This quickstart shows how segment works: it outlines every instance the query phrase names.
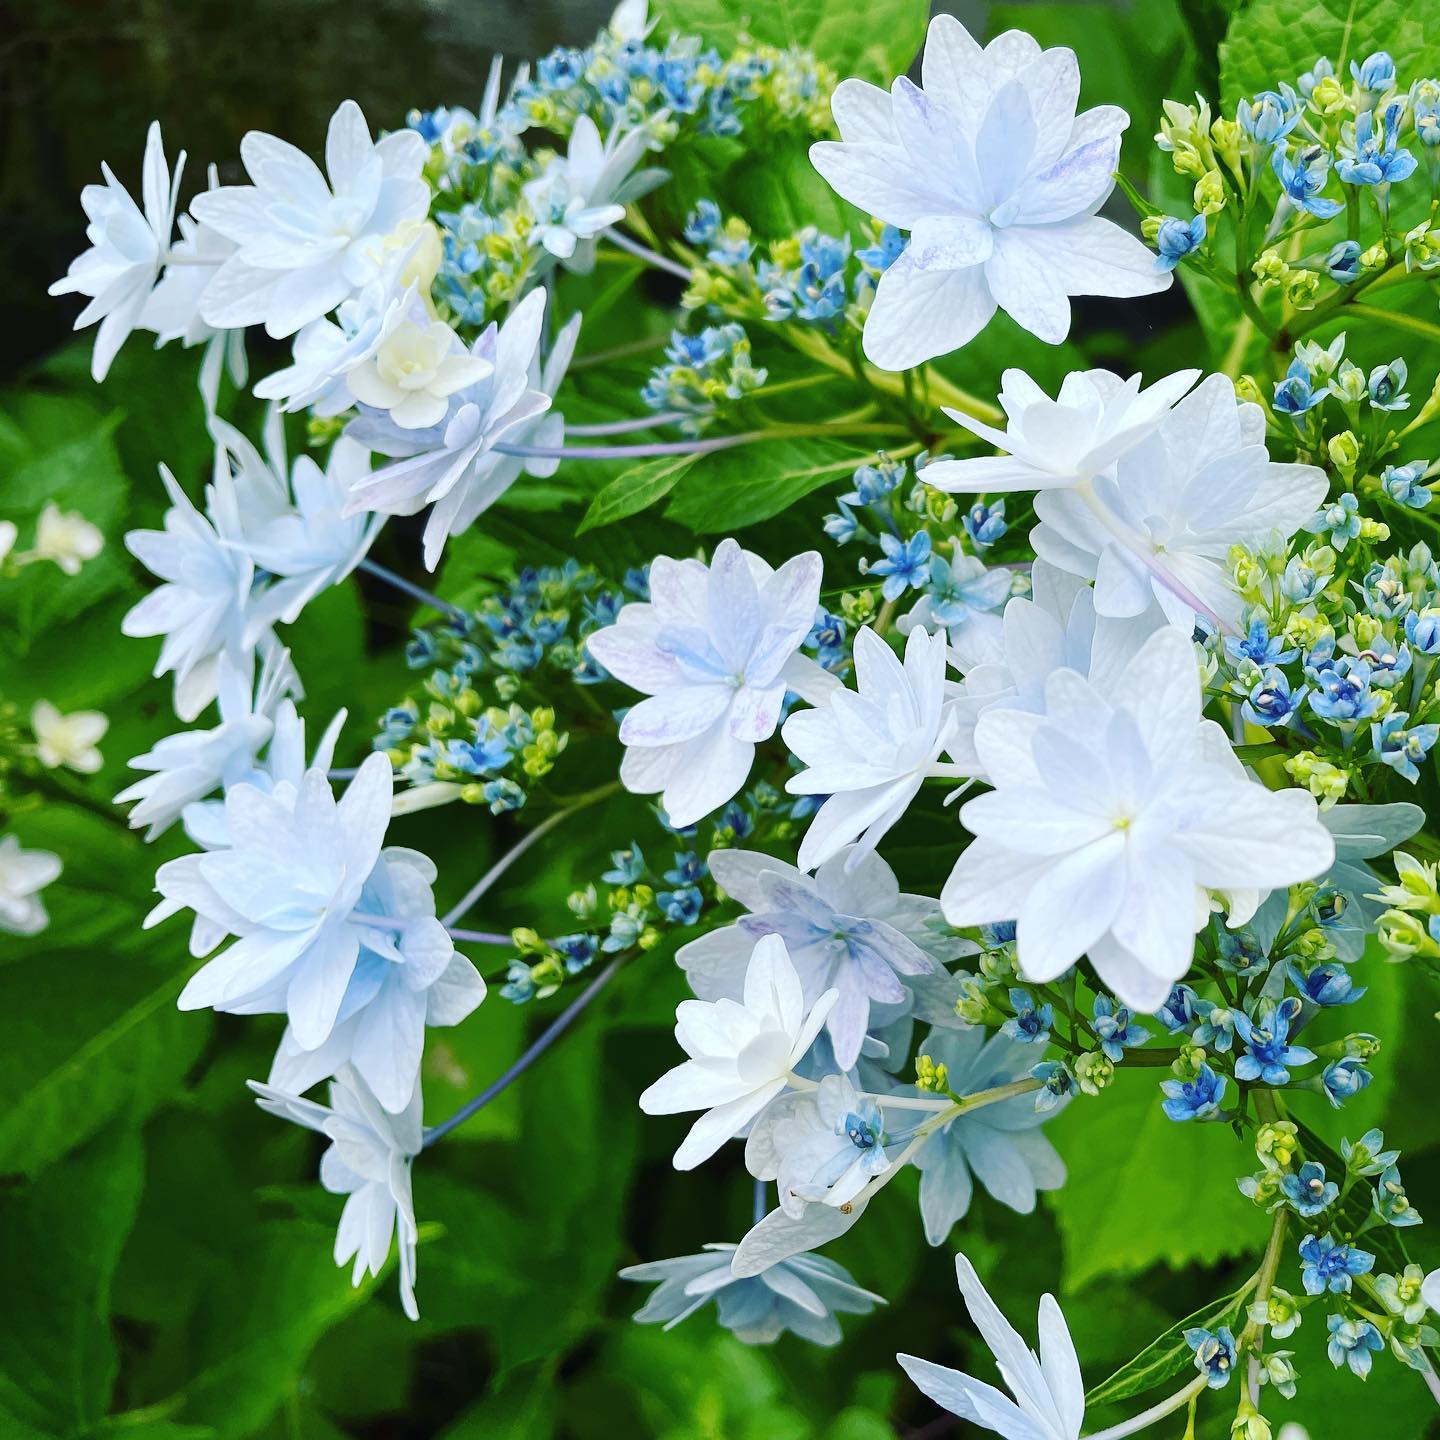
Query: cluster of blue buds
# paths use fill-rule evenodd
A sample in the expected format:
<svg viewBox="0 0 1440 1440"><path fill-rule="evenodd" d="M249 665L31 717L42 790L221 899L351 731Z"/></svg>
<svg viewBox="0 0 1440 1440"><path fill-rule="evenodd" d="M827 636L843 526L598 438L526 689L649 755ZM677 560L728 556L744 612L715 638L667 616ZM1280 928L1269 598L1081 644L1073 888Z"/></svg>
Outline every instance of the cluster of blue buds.
<svg viewBox="0 0 1440 1440"><path fill-rule="evenodd" d="M486 598L474 611L457 613L414 632L405 652L410 669L426 672L422 684L381 716L373 746L390 754L393 763L412 785L440 782L458 785L460 798L500 813L524 806L530 784L548 775L569 743L569 732L557 727L555 680L588 686L607 677L582 644L587 634L612 623L628 592L643 598L648 591L644 574L628 575L624 590L608 587L594 569L571 560L560 566L522 570L510 586Z"/></svg>
<svg viewBox="0 0 1440 1440"><path fill-rule="evenodd" d="M698 434L717 412L765 384L767 370L752 366L750 341L742 325L733 323L706 327L694 335L675 330L665 351L665 363L655 368L641 391L642 401L655 412L681 412L690 417L680 425L687 433Z"/></svg>
<svg viewBox="0 0 1440 1440"><path fill-rule="evenodd" d="M832 236L811 225L762 247L756 242L748 225L738 217L724 217L715 202L702 199L689 216L683 234L696 253L696 265L684 302L689 309L706 307L732 318L801 323L832 333L841 327L862 328L880 275L904 251L905 237L893 227L871 224L869 232L872 243L855 248L849 236Z"/></svg>

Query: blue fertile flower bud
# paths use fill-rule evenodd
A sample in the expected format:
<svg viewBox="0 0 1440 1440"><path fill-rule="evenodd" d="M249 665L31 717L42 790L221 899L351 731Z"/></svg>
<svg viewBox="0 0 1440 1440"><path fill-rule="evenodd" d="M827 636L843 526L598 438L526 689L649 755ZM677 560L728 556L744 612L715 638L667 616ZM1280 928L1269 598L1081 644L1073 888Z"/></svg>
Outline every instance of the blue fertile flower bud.
<svg viewBox="0 0 1440 1440"><path fill-rule="evenodd" d="M1207 220L1203 214L1196 214L1189 223L1169 216L1162 220L1156 238L1158 252L1155 268L1160 271L1173 271L1184 256L1193 252L1205 241L1207 230Z"/></svg>
<svg viewBox="0 0 1440 1440"><path fill-rule="evenodd" d="M1396 74L1395 64L1388 52L1380 51L1370 55L1360 62L1351 61L1351 75L1360 88L1372 93L1383 93L1394 86Z"/></svg>
<svg viewBox="0 0 1440 1440"><path fill-rule="evenodd" d="M1330 278L1341 284L1352 283L1359 278L1361 247L1358 241L1347 240L1336 243L1327 254L1324 262L1325 268Z"/></svg>

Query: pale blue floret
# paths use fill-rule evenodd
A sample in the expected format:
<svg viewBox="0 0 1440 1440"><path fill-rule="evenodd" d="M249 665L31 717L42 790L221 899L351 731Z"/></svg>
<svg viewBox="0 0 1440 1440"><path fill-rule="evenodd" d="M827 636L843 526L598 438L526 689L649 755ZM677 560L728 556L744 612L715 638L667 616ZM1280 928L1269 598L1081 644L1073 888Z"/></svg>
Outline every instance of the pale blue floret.
<svg viewBox="0 0 1440 1440"><path fill-rule="evenodd" d="M1157 254L1155 268L1160 271L1173 271L1182 259L1199 248L1204 242L1207 232L1207 221L1204 214L1196 214L1189 222L1166 216L1161 222L1156 236Z"/></svg>
<svg viewBox="0 0 1440 1440"><path fill-rule="evenodd" d="M1432 492L1423 483L1430 462L1426 460L1414 460L1401 465L1386 465L1381 476L1381 483L1385 492L1392 500L1409 508L1418 510L1427 507L1432 499Z"/></svg>
<svg viewBox="0 0 1440 1440"><path fill-rule="evenodd" d="M1341 284L1350 284L1359 278L1361 271L1360 261L1361 247L1357 240L1345 240L1336 243L1327 254L1324 263L1326 271L1330 278Z"/></svg>
<svg viewBox="0 0 1440 1440"><path fill-rule="evenodd" d="M1161 1082L1161 1089L1167 1098L1162 1103L1163 1112L1172 1120L1179 1122L1203 1119L1217 1115L1228 1083L1225 1077L1212 1070L1208 1065L1202 1064L1193 1080L1169 1080Z"/></svg>
<svg viewBox="0 0 1440 1440"><path fill-rule="evenodd" d="M1371 726L1371 738L1376 756L1385 764L1412 783L1419 781L1419 764L1428 756L1440 734L1440 725L1429 723L1406 728L1409 717L1407 712L1392 712Z"/></svg>
<svg viewBox="0 0 1440 1440"><path fill-rule="evenodd" d="M969 539L977 552L982 552L999 541L1009 529L1005 517L1005 501L1001 499L992 503L976 502L962 515L962 523Z"/></svg>
<svg viewBox="0 0 1440 1440"><path fill-rule="evenodd" d="M1276 383L1271 403L1277 412L1294 417L1302 415L1324 402L1329 392L1328 385L1315 385L1310 371L1303 361L1297 357L1291 361L1284 379Z"/></svg>
<svg viewBox="0 0 1440 1440"><path fill-rule="evenodd" d="M1368 987L1356 986L1350 973L1344 964L1334 962L1317 966L1307 972L1292 962L1287 967L1287 974L1301 996L1312 1004L1327 1008L1353 1003L1363 997Z"/></svg>
<svg viewBox="0 0 1440 1440"><path fill-rule="evenodd" d="M1341 202L1325 198L1320 194L1328 180L1331 159L1324 148L1315 144L1301 145L1292 155L1282 141L1277 144L1272 156L1272 168L1280 181L1286 199L1295 207L1323 219L1331 218L1343 209Z"/></svg>
<svg viewBox="0 0 1440 1440"><path fill-rule="evenodd" d="M1350 1292L1353 1278L1370 1273L1375 1263L1374 1255L1335 1240L1331 1234L1321 1236L1307 1235L1299 1242L1299 1256L1302 1263L1302 1282L1307 1295L1316 1296L1328 1292L1337 1294Z"/></svg>
<svg viewBox="0 0 1440 1440"><path fill-rule="evenodd" d="M730 1273L735 1245L710 1245L704 1253L628 1267L618 1272L624 1280L661 1282L634 1318L641 1323L663 1323L668 1330L714 1300L719 1324L747 1344L771 1344L788 1330L818 1345L835 1345L841 1338L839 1313L867 1314L884 1299L859 1287L843 1267L823 1256L802 1254L780 1262L755 1277L737 1278Z"/></svg>
<svg viewBox="0 0 1440 1440"><path fill-rule="evenodd" d="M1202 1327L1194 1327L1184 1331L1184 1339L1194 1353L1195 1369L1205 1376L1207 1386L1212 1389L1224 1388L1233 1377L1237 1354L1234 1336L1228 1328L1222 1327L1213 1332Z"/></svg>
<svg viewBox="0 0 1440 1440"><path fill-rule="evenodd" d="M1278 669L1270 668L1252 688L1241 706L1242 715L1247 723L1263 728L1290 725L1296 718L1300 705L1309 693L1307 685L1294 690L1287 676Z"/></svg>
<svg viewBox="0 0 1440 1440"><path fill-rule="evenodd" d="M1273 1086L1288 1084L1290 1077L1289 1067L1309 1063L1317 1057L1309 1048L1289 1044L1290 1027L1300 1008L1300 1001L1292 997L1276 1004L1262 1001L1253 1016L1241 1011L1236 1012L1234 1021L1237 1038L1245 1047L1245 1053L1238 1056L1234 1068L1235 1079L1242 1081L1260 1081Z"/></svg>
<svg viewBox="0 0 1440 1440"><path fill-rule="evenodd" d="M1409 397L1404 389L1408 376L1408 368L1403 358L1398 358L1389 364L1372 368L1367 381L1367 390L1371 406L1376 409L1394 412L1406 409L1409 405Z"/></svg>
<svg viewBox="0 0 1440 1440"><path fill-rule="evenodd" d="M1126 1048L1136 1048L1145 1044L1151 1033L1133 1020L1128 1007L1114 1004L1107 996L1097 996L1094 1001L1092 1027L1104 1053L1111 1062L1121 1063Z"/></svg>
<svg viewBox="0 0 1440 1440"><path fill-rule="evenodd" d="M1342 139L1335 171L1344 183L1372 187L1385 186L1405 180L1414 172L1418 163L1414 154L1398 145L1398 132L1404 111L1403 101L1394 101L1381 112L1362 111L1354 123L1353 133L1348 140Z"/></svg>
<svg viewBox="0 0 1440 1440"><path fill-rule="evenodd" d="M1394 87L1396 76L1395 62L1385 50L1373 53L1360 62L1352 61L1350 66L1353 79L1360 88L1374 94L1382 94Z"/></svg>
<svg viewBox="0 0 1440 1440"><path fill-rule="evenodd" d="M1018 1041L1043 1045L1048 1043L1053 1021L1053 1007L1048 1003L1037 1006L1034 998L1028 990L1017 987L1009 989L1009 1002L1016 1013L1001 1026L1002 1033Z"/></svg>
<svg viewBox="0 0 1440 1440"><path fill-rule="evenodd" d="M1237 107L1236 120L1243 132L1262 145L1272 145L1284 139L1300 121L1303 112L1296 92L1287 84L1281 84L1279 91L1265 90L1250 99L1242 99Z"/></svg>
<svg viewBox="0 0 1440 1440"><path fill-rule="evenodd" d="M1374 1077L1359 1058L1347 1056L1332 1062L1324 1071L1321 1077L1322 1090L1335 1108L1340 1108L1344 1101L1351 1098L1369 1085Z"/></svg>
<svg viewBox="0 0 1440 1440"><path fill-rule="evenodd" d="M865 573L883 577L882 594L886 600L898 600L909 588L920 589L925 587L931 572L931 538L928 531L921 529L907 541L892 535L880 535L880 544L885 553L883 559L871 563Z"/></svg>
<svg viewBox="0 0 1440 1440"><path fill-rule="evenodd" d="M1391 1162L1376 1181L1374 1204L1375 1213L1390 1226L1397 1228L1407 1228L1423 1223L1422 1217L1410 1204L1398 1168Z"/></svg>
<svg viewBox="0 0 1440 1440"><path fill-rule="evenodd" d="M1296 1213L1305 1218L1317 1216L1334 1204L1339 1194L1338 1183L1326 1179L1324 1166L1315 1161L1306 1161L1297 1172L1286 1174L1281 1181L1281 1190Z"/></svg>
<svg viewBox="0 0 1440 1440"><path fill-rule="evenodd" d="M1327 1354L1331 1362L1337 1369L1347 1366L1357 1377L1364 1379L1370 1371L1373 1353L1384 1349L1384 1340L1374 1325L1367 1320L1352 1319L1336 1312L1327 1317L1327 1328L1330 1336L1327 1346Z"/></svg>

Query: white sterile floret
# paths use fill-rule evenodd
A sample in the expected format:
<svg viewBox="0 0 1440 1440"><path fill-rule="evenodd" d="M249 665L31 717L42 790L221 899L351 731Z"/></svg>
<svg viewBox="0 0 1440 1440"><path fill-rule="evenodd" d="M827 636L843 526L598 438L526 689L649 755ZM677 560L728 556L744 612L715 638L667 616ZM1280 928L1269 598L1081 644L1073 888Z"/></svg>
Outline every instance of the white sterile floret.
<svg viewBox="0 0 1440 1440"><path fill-rule="evenodd" d="M940 961L975 952L973 943L940 934L941 915L938 900L901 892L893 870L874 853L847 870L848 850L843 850L809 876L771 855L739 849L717 849L710 852L709 869L717 885L748 912L733 925L717 928L680 948L676 957L696 995L703 1000L739 999L755 940L770 933L781 936L799 976L807 1005L830 988L839 995L825 1022L838 1065L847 1070L854 1065L877 1010L886 1022L909 1012L914 997L901 978L937 973Z"/></svg>
<svg viewBox="0 0 1440 1440"><path fill-rule="evenodd" d="M690 1058L654 1082L640 1097L640 1109L651 1115L703 1110L674 1156L675 1169L690 1170L714 1154L726 1141L742 1133L752 1120L786 1088L788 1077L810 1047L836 999L836 991L828 991L807 1011L799 978L780 937L772 934L757 941L747 970L742 1001L683 1001L677 1009L676 1039Z"/></svg>
<svg viewBox="0 0 1440 1440"><path fill-rule="evenodd" d="M253 665L240 668L222 656L217 679L220 723L212 729L184 732L161 738L150 750L129 760L129 768L147 773L113 797L117 805L134 804L127 821L132 829L146 827L146 841L154 840L182 816L186 808L225 785L237 782L251 773L257 754L273 736L275 711L296 679L286 650L262 666L258 681L253 681Z"/></svg>
<svg viewBox="0 0 1440 1440"><path fill-rule="evenodd" d="M1072 295L1140 296L1164 290L1172 277L1156 268L1154 254L1137 238L1095 213L1111 193L1127 114L1109 105L1075 115L1081 80L1074 52L1064 48L1044 50L1025 32L1007 31L982 48L953 16L939 15L930 24L922 62L922 87L898 78L889 93L858 79L844 80L833 93L832 108L842 141L812 145L811 161L838 193L861 210L911 234L908 247L881 276L864 329L864 351L877 366L900 371L968 344L999 308L1044 341L1057 344L1069 333Z"/></svg>
<svg viewBox="0 0 1440 1440"><path fill-rule="evenodd" d="M15 834L0 835L0 931L25 936L37 934L49 924L49 918L38 892L57 878L63 869L59 857L46 850L24 850Z"/></svg>
<svg viewBox="0 0 1440 1440"><path fill-rule="evenodd" d="M903 663L871 628L858 631L853 644L857 690L837 689L820 707L791 714L781 731L785 743L807 768L786 783L789 793L828 796L812 820L800 846L798 862L803 870L813 869L858 839L846 863L855 868L901 817L929 776L957 778L961 770L938 759L958 734L960 719L950 701L946 635L915 627L907 637Z"/></svg>
<svg viewBox="0 0 1440 1440"><path fill-rule="evenodd" d="M1185 632L1166 626L1151 637L1104 692L1072 670L1058 669L1046 681L1044 715L991 708L975 725L974 747L993 790L964 804L960 822L976 837L956 863L941 895L945 916L956 927L1017 920L1017 964L1024 978L1043 983L1058 978L1086 954L1104 983L1130 1008L1152 1013L1191 966L1195 933L1209 921L1209 890L1278 888L1324 874L1334 861L1334 844L1309 793L1293 789L1274 793L1246 775L1219 726L1201 719L1200 683L1193 647Z"/></svg>
<svg viewBox="0 0 1440 1440"><path fill-rule="evenodd" d="M897 1356L900 1365L926 1395L961 1419L998 1434L1005 1440L1078 1440L1084 1419L1085 1392L1075 1348L1059 1305L1049 1293L1040 1300L1038 1357L997 1308L966 1256L956 1256L957 1279L970 1317L991 1351L1010 1395L972 1376L904 1353Z"/></svg>
<svg viewBox="0 0 1440 1440"><path fill-rule="evenodd" d="M1214 626L1236 627L1243 607L1227 563L1233 546L1253 548L1290 537L1321 507L1329 485L1324 471L1312 465L1272 462L1265 446L1265 416L1260 406L1239 400L1229 377L1212 374L1175 406L1158 429L1120 456L1113 470L1074 490L1048 490L1036 496L1035 511L1041 522L1030 536L1037 555L1074 574L1094 580L1096 612L1109 616L1133 616L1157 602L1174 625L1189 628L1202 618Z"/></svg>
<svg viewBox="0 0 1440 1440"><path fill-rule="evenodd" d="M492 322L470 349L471 356L488 366L481 378L449 396L446 413L435 425L414 430L397 424L391 414L371 408L354 421L345 433L370 449L393 458L391 463L355 480L344 513L352 516L366 511L409 516L431 505L422 540L426 569L435 569L447 538L466 529L506 488L497 480L496 467L506 458L495 453L497 443L518 440L527 424L549 410L552 396L532 384L541 343L546 293L535 289L498 325Z"/></svg>
<svg viewBox="0 0 1440 1440"><path fill-rule="evenodd" d="M587 649L615 678L647 695L627 712L618 733L626 751L619 775L626 788L637 794L659 792L671 826L688 827L731 799L746 784L757 744L774 734L787 690L818 703L839 688L835 678L798 650L813 626L823 565L815 551L796 556L776 570L729 538L717 545L709 566L698 560L657 557L650 568L650 601L623 606L614 624L588 636Z"/></svg>
<svg viewBox="0 0 1440 1440"><path fill-rule="evenodd" d="M250 495L240 495L226 455L217 452L213 481L207 488L205 514L196 508L163 465L160 474L171 503L163 519L163 531L137 530L126 533L125 546L164 583L138 602L124 617L121 628L125 636L164 636L154 675L174 672L174 705L179 719L192 722L217 694L220 658L226 655L237 668L245 668L257 643L266 649L275 642L267 627L251 634L254 565L243 549L245 515ZM270 497L256 494L257 504L270 505Z"/></svg>
<svg viewBox="0 0 1440 1440"><path fill-rule="evenodd" d="M156 887L164 898L147 925L187 906L212 925L212 934L237 936L236 942L195 973L181 994L180 1007L247 1013L284 1013L289 1017L275 1078L303 1089L349 1060L388 1110L404 1107L418 1074L425 1024L454 1024L482 1001L485 987L469 961L458 955L433 910L434 865L414 851L382 846L390 815L393 781L387 756L371 755L337 804L324 772L312 768L296 786L284 781L267 790L239 782L225 796L226 848L167 862L157 873Z"/></svg>
<svg viewBox="0 0 1440 1440"><path fill-rule="evenodd" d="M1008 421L1004 431L989 426L958 410L945 410L959 425L1008 454L960 459L939 457L924 468L925 484L942 491L974 493L1061 488L1080 484L1108 470L1119 458L1158 428L1172 409L1201 376L1198 369L1177 372L1142 389L1139 374L1125 380L1104 369L1068 373L1053 400L1026 373L1014 368L1005 370L998 399Z"/></svg>
<svg viewBox="0 0 1440 1440"><path fill-rule="evenodd" d="M77 711L65 714L48 701L40 700L31 709L30 724L36 740L36 757L44 768L66 768L81 774L93 774L102 767L102 756L98 746L109 726L108 718L99 711Z"/></svg>
<svg viewBox="0 0 1440 1440"><path fill-rule="evenodd" d="M321 1159L320 1177L325 1190L347 1196L337 1232L334 1253L337 1266L353 1260L352 1284L358 1286L365 1274L378 1275L388 1259L393 1235L398 1246L400 1295L404 1312L412 1321L419 1318L415 1295L417 1230L411 1183L412 1162L423 1146L421 1090L417 1084L407 1102L395 1113L380 1107L360 1076L347 1067L335 1077L328 1107L254 1081L248 1082L262 1110L325 1135L331 1143Z"/></svg>
<svg viewBox="0 0 1440 1440"><path fill-rule="evenodd" d="M631 175L651 142L644 129L616 130L603 142L593 119L583 114L575 120L566 156L552 156L538 177L525 184L523 192L537 219L529 238L572 271L584 274L594 268L598 234L624 217L625 203L655 186L664 172L646 171Z"/></svg>
<svg viewBox="0 0 1440 1440"><path fill-rule="evenodd" d="M421 306L417 315L407 315L385 334L371 355L346 375L350 391L360 403L388 412L390 420L401 429L414 430L432 427L443 419L449 407L449 396L484 379L493 368L487 359L468 350L453 329L442 320L430 317Z"/></svg>
<svg viewBox="0 0 1440 1440"><path fill-rule="evenodd" d="M52 500L45 505L38 520L35 541L28 558L49 561L70 577L78 574L83 564L99 555L104 545L104 534L80 513L63 511Z"/></svg>
<svg viewBox="0 0 1440 1440"><path fill-rule="evenodd" d="M262 324L273 337L284 337L331 311L372 278L380 263L384 240L406 222L424 219L431 194L422 174L429 152L421 136L402 130L373 142L364 114L354 100L346 100L335 112L328 127L324 172L298 148L274 136L252 130L241 141L240 154L252 183L204 192L192 202L192 213L238 247L209 282L200 305L205 322L220 329Z"/></svg>
<svg viewBox="0 0 1440 1440"><path fill-rule="evenodd" d="M115 356L128 335L139 325L161 270L168 257L179 185L185 159L183 151L177 158L173 181L166 161L158 121L148 129L142 169L143 212L106 164L101 166L106 184L85 186L80 199L89 223L86 232L91 246L71 263L67 275L50 286L49 294L81 293L90 300L75 321L76 330L100 321L92 358L92 378L103 381Z"/></svg>

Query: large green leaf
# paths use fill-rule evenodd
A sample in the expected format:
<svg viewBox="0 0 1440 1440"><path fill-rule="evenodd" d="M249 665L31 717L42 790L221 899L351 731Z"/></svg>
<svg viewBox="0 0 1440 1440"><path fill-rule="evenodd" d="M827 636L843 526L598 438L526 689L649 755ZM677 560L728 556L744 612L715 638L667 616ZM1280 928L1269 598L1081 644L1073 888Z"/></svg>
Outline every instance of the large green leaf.
<svg viewBox="0 0 1440 1440"><path fill-rule="evenodd" d="M577 534L615 523L654 505L669 494L698 458L693 455L659 457L634 466L609 483L594 496L577 529Z"/></svg>
<svg viewBox="0 0 1440 1440"><path fill-rule="evenodd" d="M689 469L666 510L666 517L701 533L714 533L743 528L773 517L819 487L845 476L874 455L839 441L815 438L768 441L708 454Z"/></svg>
<svg viewBox="0 0 1440 1440"><path fill-rule="evenodd" d="M830 0L722 0L663 0L651 11L658 14L660 31L696 36L725 53L747 39L780 47L809 50L843 77L855 76L885 83L906 71L923 42L930 8L926 0L871 0L861 15Z"/></svg>
<svg viewBox="0 0 1440 1440"><path fill-rule="evenodd" d="M1168 1329L1118 1371L1086 1394L1086 1403L1090 1406L1115 1403L1142 1394L1179 1374L1193 1363L1194 1352L1184 1339L1184 1332L1194 1326L1214 1330L1222 1327L1237 1328L1249 1292L1247 1288L1206 1304Z"/></svg>
<svg viewBox="0 0 1440 1440"><path fill-rule="evenodd" d="M1067 1290L1080 1290L1097 1277L1136 1275L1161 1262L1176 1269L1196 1262L1207 1264L1252 1250L1258 1258L1266 1237L1265 1217L1236 1188L1235 1175L1245 1167L1245 1154L1226 1125L1171 1121L1161 1109L1160 1074L1153 1070L1120 1070L1113 1085L1099 1096L1074 1102L1048 1130L1070 1168L1066 1185L1047 1198L1058 1219L1065 1250L1064 1283Z"/></svg>
<svg viewBox="0 0 1440 1440"><path fill-rule="evenodd" d="M141 1148L134 1129L119 1124L33 1182L16 1189L0 1205L0 1417L0 1432L17 1440L35 1433L66 1437L86 1435L108 1408L117 1370L117 1355L110 1322L110 1291L117 1260L133 1220L141 1184Z"/></svg>
<svg viewBox="0 0 1440 1440"><path fill-rule="evenodd" d="M1348 83L1348 64L1381 49L1393 56L1402 85L1440 69L1440 28L1424 6L1401 0L1253 0L1233 18L1220 49L1223 110L1231 115L1239 98L1294 81L1321 56L1328 57Z"/></svg>

